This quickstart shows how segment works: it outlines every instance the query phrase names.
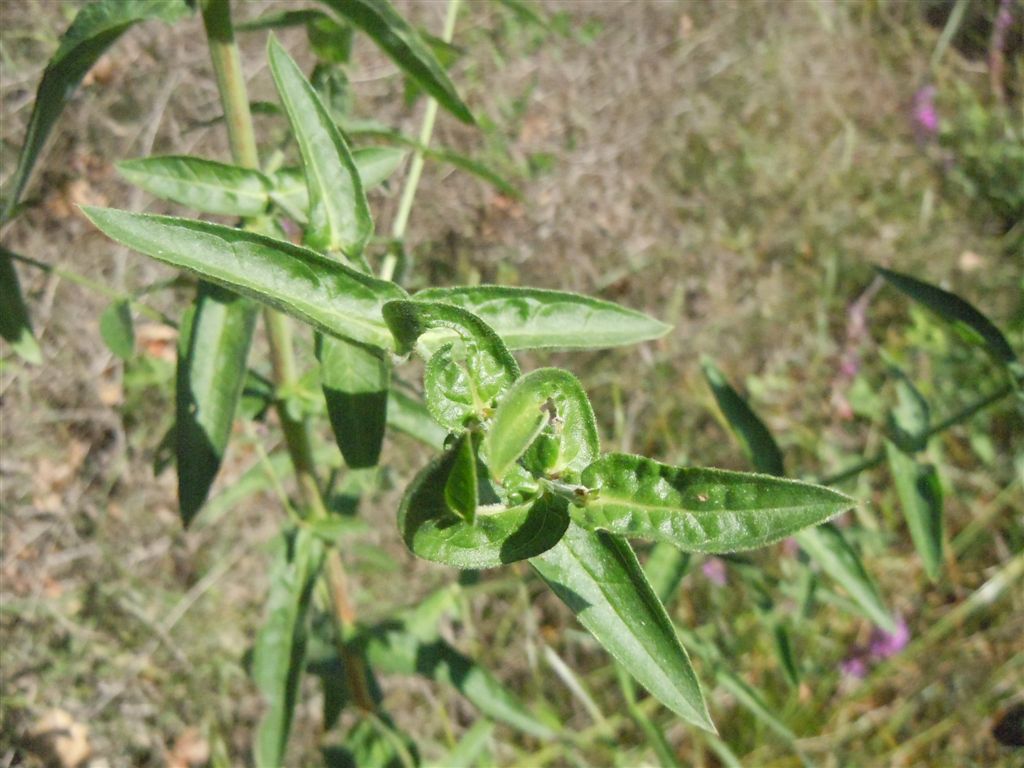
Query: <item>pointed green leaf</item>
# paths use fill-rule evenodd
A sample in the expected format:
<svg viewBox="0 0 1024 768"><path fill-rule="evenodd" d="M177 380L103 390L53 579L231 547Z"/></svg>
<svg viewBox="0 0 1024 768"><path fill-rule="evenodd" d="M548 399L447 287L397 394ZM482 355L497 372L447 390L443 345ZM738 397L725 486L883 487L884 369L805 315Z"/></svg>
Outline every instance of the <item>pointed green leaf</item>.
<svg viewBox="0 0 1024 768"><path fill-rule="evenodd" d="M246 364L256 318L256 304L216 286L203 282L199 287L194 304L183 317L180 331L176 383L176 421L175 434L178 475L179 506L184 524L188 526L204 503L224 457L246 376Z"/></svg>
<svg viewBox="0 0 1024 768"><path fill-rule="evenodd" d="M370 664L380 673L406 675L417 674L455 688L485 715L541 739L553 738L554 733L552 729L535 718L516 697L501 684L491 673L441 638L424 639L409 631L403 623L385 622L358 635L353 644L364 651Z"/></svg>
<svg viewBox="0 0 1024 768"><path fill-rule="evenodd" d="M279 95L287 113L301 152L308 185L309 207L306 238L309 245L321 251L339 251L350 257L358 257L373 232L373 225L361 181L350 152L340 132L316 93L295 62L271 34L268 45L270 67Z"/></svg>
<svg viewBox="0 0 1024 768"><path fill-rule="evenodd" d="M565 500L546 496L513 508L497 504L478 507L475 524L469 524L451 512L445 493L446 485L457 457L457 451L449 451L440 459L434 461L418 474L407 489L399 510L398 526L406 544L413 553L421 558L460 568L483 568L496 567L538 555L556 544L569 524Z"/></svg>
<svg viewBox="0 0 1024 768"><path fill-rule="evenodd" d="M394 387L390 390L387 414L387 422L389 426L433 448L441 447L448 433L432 417L424 404Z"/></svg>
<svg viewBox="0 0 1024 768"><path fill-rule="evenodd" d="M130 306L127 300L120 299L112 302L102 314L99 321L100 334L104 342L113 354L123 360L128 360L133 356L135 340L134 329Z"/></svg>
<svg viewBox="0 0 1024 768"><path fill-rule="evenodd" d="M902 372L894 369L893 373L896 377L897 404L889 414L888 423L891 438L903 451L912 452L923 450L927 443L930 424L930 410L926 400Z"/></svg>
<svg viewBox="0 0 1024 768"><path fill-rule="evenodd" d="M606 455L589 466L582 475L582 483L594 492L584 506L573 509L573 519L584 528L604 530L617 535L658 540L673 544L684 551L718 553L755 548L777 541L801 529L819 524L854 505L853 499L828 488L770 476L713 469L668 466L644 457L615 453Z"/></svg>
<svg viewBox="0 0 1024 768"><path fill-rule="evenodd" d="M631 548L622 539L599 532L589 532L571 523L560 542L541 556L531 559L531 564L556 594L573 612L580 622L627 671L656 698L685 720L709 731L714 731L696 675L663 606L649 585Z"/></svg>
<svg viewBox="0 0 1024 768"><path fill-rule="evenodd" d="M502 399L485 440L485 451L492 475L500 482L510 467L529 449L525 463L530 470L538 474L559 476L568 471L578 474L599 456L600 449L598 433L591 405L578 379L567 371L555 368L544 368L532 372L519 379Z"/></svg>
<svg viewBox="0 0 1024 768"><path fill-rule="evenodd" d="M490 415L499 397L519 376L518 365L501 340L485 323L468 311L450 305L428 302L394 301L388 303L383 310L384 318L395 337L400 351L409 351L424 334L448 333L461 340L458 345L447 343L430 358L425 373L426 401L432 415L444 426L453 430L460 429L468 418L482 420Z"/></svg>
<svg viewBox="0 0 1024 768"><path fill-rule="evenodd" d="M366 468L377 465L382 446L387 418L388 394L390 383L390 361L382 351L347 340L318 335L316 341L316 354L320 364L321 383L333 432L346 463L351 468Z"/></svg>
<svg viewBox="0 0 1024 768"><path fill-rule="evenodd" d="M393 347L393 340L381 316L381 309L385 302L404 297L404 291L393 283L373 278L307 249L254 233L199 221L83 206L83 211L97 227L111 238L145 254L257 299L333 335L385 349Z"/></svg>
<svg viewBox="0 0 1024 768"><path fill-rule="evenodd" d="M243 32L282 28L305 25L316 20L331 18L323 12L311 9L299 9L267 13L245 22L240 22L234 25L235 31Z"/></svg>
<svg viewBox="0 0 1024 768"><path fill-rule="evenodd" d="M463 122L473 124L474 118L459 96L443 68L429 48L415 31L395 10L387 0L322 0L335 12L371 37L396 64L425 91L431 95L442 106Z"/></svg>
<svg viewBox="0 0 1024 768"><path fill-rule="evenodd" d="M307 617L314 585L322 563L323 549L318 539L307 531L299 529L282 535L277 541L270 574L270 590L265 621L257 636L253 649L252 676L265 701L266 708L255 733L254 754L256 765L271 768L283 765L288 736L298 695L304 663L307 638Z"/></svg>
<svg viewBox="0 0 1024 768"><path fill-rule="evenodd" d="M308 220L308 210L309 202L308 189L303 171L297 168L282 168L274 174L271 198L295 221L305 224ZM388 179L399 166L407 153L403 150L386 147L369 147L354 150L352 156L362 181L363 188L368 191L378 186Z"/></svg>
<svg viewBox="0 0 1024 768"><path fill-rule="evenodd" d="M943 502L941 485L935 466L920 464L892 443L887 441L886 448L889 463L902 510L910 531L913 542L920 556L926 572L932 582L937 581L941 572L943 557Z"/></svg>
<svg viewBox="0 0 1024 768"><path fill-rule="evenodd" d="M782 477L785 473L782 454L769 430L749 406L730 384L711 358L706 357L701 360L704 374L719 407L732 430L740 441L745 454L757 471Z"/></svg>
<svg viewBox="0 0 1024 768"><path fill-rule="evenodd" d="M26 362L38 364L42 361L41 351L32 331L28 311L23 299L17 274L13 262L13 254L5 248L0 247L0 336L11 345L15 352Z"/></svg>
<svg viewBox="0 0 1024 768"><path fill-rule="evenodd" d="M661 602L667 604L675 595L683 579L689 571L692 561L692 554L683 552L674 546L661 542L656 542L652 548L644 565L645 574L651 586Z"/></svg>
<svg viewBox="0 0 1024 768"><path fill-rule="evenodd" d="M430 288L415 294L415 300L442 302L457 305L474 313L495 330L510 349L558 348L579 349L612 347L660 338L672 328L644 314L609 302L577 294L541 289L493 286Z"/></svg>
<svg viewBox="0 0 1024 768"><path fill-rule="evenodd" d="M128 181L157 197L183 205L200 212L226 216L255 217L263 214L270 202L271 180L260 171L189 156L155 156L146 158L122 161L117 166L119 171Z"/></svg>
<svg viewBox="0 0 1024 768"><path fill-rule="evenodd" d="M456 442L452 449L453 457L450 472L444 485L444 496L448 509L468 525L475 524L478 502L477 457L474 442L474 434L466 431Z"/></svg>
<svg viewBox="0 0 1024 768"><path fill-rule="evenodd" d="M7 202L0 220L8 220L20 199L33 167L64 107L87 72L117 38L135 23L149 19L174 22L190 12L187 4L181 0L102 0L84 6L62 37L58 49L48 63L37 91L25 138L7 197Z"/></svg>
<svg viewBox="0 0 1024 768"><path fill-rule="evenodd" d="M797 542L822 569L826 573L843 587L865 615L884 631L891 633L896 632L896 625L880 596L874 582L868 574L857 552L846 539L841 530L831 523L794 534Z"/></svg>
<svg viewBox="0 0 1024 768"><path fill-rule="evenodd" d="M962 335L985 348L994 359L1006 365L1017 363L1017 356L1000 330L982 313L971 304L958 296L933 285L910 276L876 266L876 272L890 284L906 295L924 306L949 323Z"/></svg>

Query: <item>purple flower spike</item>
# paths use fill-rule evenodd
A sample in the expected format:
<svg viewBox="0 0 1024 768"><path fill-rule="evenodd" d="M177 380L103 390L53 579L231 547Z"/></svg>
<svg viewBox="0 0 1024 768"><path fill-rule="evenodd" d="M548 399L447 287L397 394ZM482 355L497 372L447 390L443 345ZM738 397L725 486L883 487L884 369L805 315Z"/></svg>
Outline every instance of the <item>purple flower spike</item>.
<svg viewBox="0 0 1024 768"><path fill-rule="evenodd" d="M855 655L841 662L840 669L843 675L847 677L859 679L866 677L867 673L867 663L863 657Z"/></svg>
<svg viewBox="0 0 1024 768"><path fill-rule="evenodd" d="M910 634L908 626L901 616L896 618L897 627L894 633L887 633L881 630L875 629L869 642L868 652L869 658L875 661L887 659L897 654L907 646L910 640Z"/></svg>
<svg viewBox="0 0 1024 768"><path fill-rule="evenodd" d="M913 102L912 117L915 129L918 135L922 140L934 137L938 133L939 125L939 118L937 109L935 105L936 88L930 85L921 88L916 92Z"/></svg>
<svg viewBox="0 0 1024 768"><path fill-rule="evenodd" d="M726 567L724 561L715 557L711 557L704 561L701 567L702 573L709 581L717 586L722 587L727 584L727 580Z"/></svg>

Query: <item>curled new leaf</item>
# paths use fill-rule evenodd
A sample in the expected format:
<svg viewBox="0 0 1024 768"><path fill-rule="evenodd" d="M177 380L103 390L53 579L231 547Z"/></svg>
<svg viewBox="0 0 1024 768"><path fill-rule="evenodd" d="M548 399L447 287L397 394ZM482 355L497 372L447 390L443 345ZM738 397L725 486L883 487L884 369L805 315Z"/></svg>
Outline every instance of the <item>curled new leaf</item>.
<svg viewBox="0 0 1024 768"><path fill-rule="evenodd" d="M600 449L598 433L591 405L578 380L569 372L554 368L543 368L523 376L504 396L496 412L485 442L488 465L495 478L500 481L511 466L526 452L526 466L535 473L558 477L568 470L577 474L598 457Z"/></svg>
<svg viewBox="0 0 1024 768"><path fill-rule="evenodd" d="M559 498L546 496L512 508L497 504L478 507L474 524L468 523L451 511L446 492L448 481L458 458L458 451L454 449L429 465L416 476L406 491L399 510L398 526L406 544L413 553L421 558L460 568L483 568L496 567L541 554L556 544L564 533L568 524L567 502Z"/></svg>
<svg viewBox="0 0 1024 768"><path fill-rule="evenodd" d="M655 339L664 336L672 327L643 314L609 302L573 293L541 289L493 286L430 288L416 293L416 300L445 302L462 307L474 313L495 330L510 349L556 348L587 349L611 347Z"/></svg>
<svg viewBox="0 0 1024 768"><path fill-rule="evenodd" d="M333 335L381 348L391 349L393 340L381 316L381 310L386 301L405 297L405 292L393 283L373 278L307 249L262 235L205 222L84 206L83 211L98 228L110 237L138 251L259 300Z"/></svg>
<svg viewBox="0 0 1024 768"><path fill-rule="evenodd" d="M440 331L455 335L459 343L447 343L434 353L428 363L425 375L427 405L434 417L444 426L453 430L459 429L471 418L482 419L489 416L499 397L519 376L519 366L501 340L486 324L470 312L454 306L433 302L393 301L384 305L383 316L394 336L400 351L408 351L424 335Z"/></svg>
<svg viewBox="0 0 1024 768"><path fill-rule="evenodd" d="M619 535L666 541L685 551L719 553L759 547L779 540L801 529L817 525L854 505L853 499L828 488L769 476L712 469L668 466L647 458L623 454L607 454L583 471L582 483L594 492L584 506L573 510L574 520L585 528L603 530Z"/></svg>
<svg viewBox="0 0 1024 768"><path fill-rule="evenodd" d="M478 503L478 493L477 458L473 433L467 431L463 433L452 449L452 459L449 473L444 486L444 497L449 510L471 526L475 523Z"/></svg>

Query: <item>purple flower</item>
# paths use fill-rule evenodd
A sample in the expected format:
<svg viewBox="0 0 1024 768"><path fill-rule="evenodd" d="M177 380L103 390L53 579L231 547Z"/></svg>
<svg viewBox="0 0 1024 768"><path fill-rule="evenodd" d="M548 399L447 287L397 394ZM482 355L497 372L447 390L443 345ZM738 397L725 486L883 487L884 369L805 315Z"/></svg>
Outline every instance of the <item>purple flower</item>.
<svg viewBox="0 0 1024 768"><path fill-rule="evenodd" d="M902 617L896 616L896 632L888 633L876 628L872 633L867 651L869 659L879 661L892 657L901 651L908 645L910 638L909 628Z"/></svg>
<svg viewBox="0 0 1024 768"><path fill-rule="evenodd" d="M712 557L705 560L701 566L701 570L704 576L712 583L720 587L726 586L727 582L726 566L723 559Z"/></svg>
<svg viewBox="0 0 1024 768"><path fill-rule="evenodd" d="M841 662L840 669L844 676L859 679L866 677L867 671L867 663L862 656L856 655Z"/></svg>
<svg viewBox="0 0 1024 768"><path fill-rule="evenodd" d="M921 88L917 91L913 99L912 118L916 132L921 140L932 138L937 135L939 127L939 118L937 109L935 105L936 87L929 85Z"/></svg>

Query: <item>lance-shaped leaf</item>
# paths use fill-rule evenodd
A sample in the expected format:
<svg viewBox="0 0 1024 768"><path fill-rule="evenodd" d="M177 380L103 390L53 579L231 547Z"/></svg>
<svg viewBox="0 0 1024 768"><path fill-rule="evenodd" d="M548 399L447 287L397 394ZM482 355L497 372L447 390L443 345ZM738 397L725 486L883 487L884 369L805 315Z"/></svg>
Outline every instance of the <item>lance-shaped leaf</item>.
<svg viewBox="0 0 1024 768"><path fill-rule="evenodd" d="M898 370L894 370L896 381L897 404L889 414L888 422L889 432L893 441L904 451L912 452L923 450L927 443L930 424L930 410L927 402L906 376Z"/></svg>
<svg viewBox="0 0 1024 768"><path fill-rule="evenodd" d="M254 754L256 765L271 768L282 765L303 671L307 638L307 616L314 584L322 563L323 547L315 536L301 528L282 535L277 542L270 574L270 590L265 621L257 636L253 649L252 676L265 701L266 708L255 733Z"/></svg>
<svg viewBox="0 0 1024 768"><path fill-rule="evenodd" d="M565 370L555 368L542 368L523 376L503 397L485 440L485 452L492 475L500 482L508 470L530 448L525 464L534 473L560 476L568 470L578 474L599 456L600 449L598 433L591 404L577 378Z"/></svg>
<svg viewBox="0 0 1024 768"><path fill-rule="evenodd" d="M365 468L377 465L383 441L387 416L391 366L388 357L380 350L350 341L317 335L316 354L320 364L320 376L329 418L336 441L349 468Z"/></svg>
<svg viewBox="0 0 1024 768"><path fill-rule="evenodd" d="M444 488L444 497L449 510L469 525L474 525L479 501L478 494L477 456L474 440L474 433L467 431L460 436L451 450L452 454L451 466Z"/></svg>
<svg viewBox="0 0 1024 768"><path fill-rule="evenodd" d="M156 197L180 204L200 212L226 216L253 217L262 215L269 205L272 184L269 178L258 170L187 156L156 156L123 161L116 165L120 173L130 182Z"/></svg>
<svg viewBox="0 0 1024 768"><path fill-rule="evenodd" d="M764 546L810 526L817 525L854 505L852 499L829 488L770 476L713 469L668 466L644 457L612 453L599 458L583 472L581 482L593 492L583 506L573 509L574 520L584 528L604 530L617 535L665 541L689 552L721 553Z"/></svg>
<svg viewBox="0 0 1024 768"><path fill-rule="evenodd" d="M13 254L5 248L0 247L0 337L7 341L21 358L27 362L37 364L42 360L41 352L32 330L28 311L23 299L17 274L13 262Z"/></svg>
<svg viewBox="0 0 1024 768"><path fill-rule="evenodd" d="M551 728L535 718L515 696L509 691L487 670L439 637L424 638L411 631L403 622L383 622L355 637L354 644L363 651L370 664L380 673L405 675L418 674L442 684L454 687L485 715L541 739L551 738L555 735Z"/></svg>
<svg viewBox="0 0 1024 768"><path fill-rule="evenodd" d="M839 528L829 523L815 528L810 528L795 534L796 541L821 568L827 574L844 588L862 612L880 628L889 633L896 632L896 625L880 596L876 585L865 569L860 557Z"/></svg>
<svg viewBox="0 0 1024 768"><path fill-rule="evenodd" d="M824 572L843 586L864 613L884 629L892 632L895 625L855 549L847 541L841 530L829 523L816 528L809 528L796 534L795 538L808 555L817 562ZM706 377L718 404L734 434L738 436L748 458L756 468L767 473L780 476L784 474L782 454L766 426L710 360L704 362Z"/></svg>
<svg viewBox="0 0 1024 768"><path fill-rule="evenodd" d="M406 292L393 283L376 279L302 247L254 233L199 221L83 206L83 211L98 228L110 237L140 252L262 301L327 333L385 349L393 347L393 340L381 316L381 309L386 301L403 298Z"/></svg>
<svg viewBox="0 0 1024 768"><path fill-rule="evenodd" d="M620 538L599 532L590 532L571 523L557 546L529 561L555 593L573 612L580 622L627 671L656 698L685 720L709 731L714 731L698 682L687 655L663 606L648 583L630 546Z"/></svg>
<svg viewBox="0 0 1024 768"><path fill-rule="evenodd" d="M309 195L305 174L301 169L289 167L281 169L274 174L271 195L272 200L293 219L304 225L308 220ZM352 156L361 179L364 191L368 191L382 184L396 171L407 153L403 150L389 147L368 147L352 150Z"/></svg>
<svg viewBox="0 0 1024 768"><path fill-rule="evenodd" d="M151 19L173 22L190 12L184 0L102 0L83 7L62 37L58 49L48 63L37 91L25 138L7 197L7 202L0 220L7 221L19 201L32 170L49 134L71 96L87 72L117 38L136 22Z"/></svg>
<svg viewBox="0 0 1024 768"><path fill-rule="evenodd" d="M785 473L782 454L771 433L746 402L730 384L711 358L704 357L702 361L703 372L719 407L729 426L740 442L745 454L757 471L782 477Z"/></svg>
<svg viewBox="0 0 1024 768"><path fill-rule="evenodd" d="M635 343L663 337L672 327L644 314L609 302L573 293L541 289L493 286L430 288L415 294L416 300L444 302L462 307L474 313L495 330L510 349L560 348L573 349L603 348Z"/></svg>
<svg viewBox="0 0 1024 768"><path fill-rule="evenodd" d="M988 318L971 304L957 295L911 276L875 266L876 270L888 283L933 312L968 339L983 346L993 358L1005 365L1017 364L1017 357L1004 335Z"/></svg>
<svg viewBox="0 0 1024 768"><path fill-rule="evenodd" d="M483 568L496 567L537 555L557 544L568 524L567 502L560 498L545 496L527 503L512 507L496 504L478 507L475 522L471 525L450 511L445 489L458 455L454 449L431 463L416 476L406 491L398 512L398 526L406 544L413 553L421 558L460 568Z"/></svg>
<svg viewBox="0 0 1024 768"><path fill-rule="evenodd" d="M403 71L442 106L463 122L473 125L474 117L459 96L441 64L418 34L395 10L386 0L322 0L327 6L372 38L382 49Z"/></svg>
<svg viewBox="0 0 1024 768"><path fill-rule="evenodd" d="M429 359L425 375L427 405L434 417L445 427L455 430L461 428L468 418L482 419L489 416L499 397L519 376L519 366L501 340L482 320L466 310L450 305L432 302L394 301L384 306L384 318L395 337L400 351L408 351L426 333L440 331L455 335L461 341L457 346L450 343L444 345Z"/></svg>
<svg viewBox="0 0 1024 768"><path fill-rule="evenodd" d="M111 303L100 317L99 326L101 337L112 353L123 360L129 360L134 353L135 336L133 322L130 307L126 299L118 299Z"/></svg>
<svg viewBox="0 0 1024 768"><path fill-rule="evenodd" d="M185 526L189 525L205 501L223 459L246 377L246 364L256 318L256 304L214 285L203 282L199 287L194 304L183 316L179 339L176 381L176 412L175 435L178 476L179 509Z"/></svg>
<svg viewBox="0 0 1024 768"><path fill-rule="evenodd" d="M943 502L941 485L935 466L920 464L894 444L886 441L886 449L889 463L902 510L910 531L913 542L920 556L929 579L934 582L938 580L941 571L943 555Z"/></svg>
<svg viewBox="0 0 1024 768"><path fill-rule="evenodd" d="M306 238L308 245L322 251L339 251L352 258L358 258L373 231L373 225L360 177L348 147L320 99L295 62L272 35L268 44L270 67L279 95L284 106L300 149L307 180L309 205Z"/></svg>

